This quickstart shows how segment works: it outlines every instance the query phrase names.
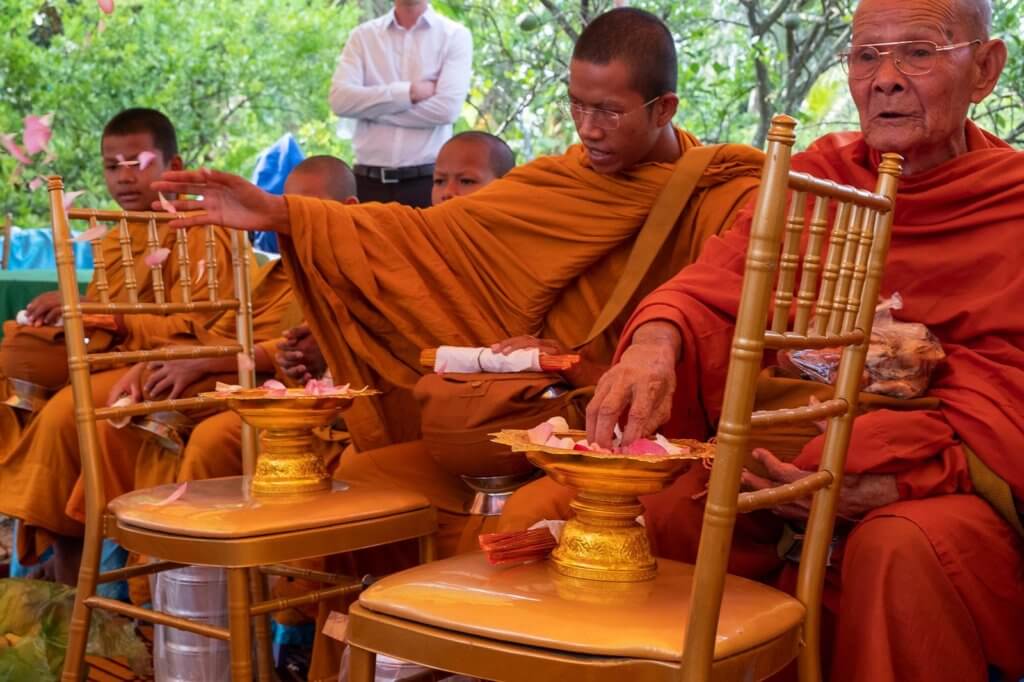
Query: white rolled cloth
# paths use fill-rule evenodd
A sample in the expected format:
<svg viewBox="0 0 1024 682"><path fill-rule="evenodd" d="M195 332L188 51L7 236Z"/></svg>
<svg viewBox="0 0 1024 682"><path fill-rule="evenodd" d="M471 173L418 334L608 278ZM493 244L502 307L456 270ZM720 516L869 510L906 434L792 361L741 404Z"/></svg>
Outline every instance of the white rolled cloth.
<svg viewBox="0 0 1024 682"><path fill-rule="evenodd" d="M17 324L24 326L32 325L26 310L21 310L16 315L15 320ZM63 320L61 316L52 326L57 327L63 327Z"/></svg>
<svg viewBox="0 0 1024 682"><path fill-rule="evenodd" d="M435 372L473 373L478 372L508 373L519 372L542 372L539 357L539 349L524 349L513 351L507 355L495 353L488 348L441 346L437 351L434 367Z"/></svg>

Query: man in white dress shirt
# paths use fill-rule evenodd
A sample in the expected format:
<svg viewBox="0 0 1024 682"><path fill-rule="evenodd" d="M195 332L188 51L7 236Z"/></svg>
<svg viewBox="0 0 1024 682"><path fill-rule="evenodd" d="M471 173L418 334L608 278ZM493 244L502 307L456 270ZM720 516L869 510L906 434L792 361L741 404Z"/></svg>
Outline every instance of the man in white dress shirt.
<svg viewBox="0 0 1024 682"><path fill-rule="evenodd" d="M395 7L385 15L359 25L351 34L343 50L333 77L329 101L333 111L341 117L356 119L354 143L358 195L362 201L396 201L413 206L428 207L431 203L433 166L439 150L452 133L452 124L458 117L468 92L472 58L472 40L469 31L462 25L436 13L427 0L395 0Z"/></svg>

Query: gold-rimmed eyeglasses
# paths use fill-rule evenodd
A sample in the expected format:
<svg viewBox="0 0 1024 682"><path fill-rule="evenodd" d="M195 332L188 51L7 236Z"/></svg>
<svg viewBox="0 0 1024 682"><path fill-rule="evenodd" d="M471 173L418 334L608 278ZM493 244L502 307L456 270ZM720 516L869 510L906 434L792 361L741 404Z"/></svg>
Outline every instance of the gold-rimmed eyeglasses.
<svg viewBox="0 0 1024 682"><path fill-rule="evenodd" d="M962 48L982 44L980 38L970 41L940 46L934 42L921 40L855 45L848 51L840 54L841 60L851 79L858 80L873 77L878 70L884 57L889 55L893 60L895 67L906 76L923 76L933 69L940 54Z"/></svg>
<svg viewBox="0 0 1024 682"><path fill-rule="evenodd" d="M598 108L590 107L570 101L564 102L561 106L566 113L573 118L574 122L580 126L588 115L593 126L606 130L613 130L619 128L623 117L645 109L661 98L657 96L636 108L625 112L616 112Z"/></svg>

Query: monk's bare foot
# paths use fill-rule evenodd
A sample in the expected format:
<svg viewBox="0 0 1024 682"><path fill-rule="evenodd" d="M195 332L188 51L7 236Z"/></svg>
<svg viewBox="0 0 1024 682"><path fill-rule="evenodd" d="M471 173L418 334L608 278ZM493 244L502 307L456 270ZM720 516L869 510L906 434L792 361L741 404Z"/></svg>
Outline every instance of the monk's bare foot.
<svg viewBox="0 0 1024 682"><path fill-rule="evenodd" d="M82 556L83 542L81 538L61 537L54 544L54 556L53 560L54 570L54 579L58 582L71 586L76 586Z"/></svg>

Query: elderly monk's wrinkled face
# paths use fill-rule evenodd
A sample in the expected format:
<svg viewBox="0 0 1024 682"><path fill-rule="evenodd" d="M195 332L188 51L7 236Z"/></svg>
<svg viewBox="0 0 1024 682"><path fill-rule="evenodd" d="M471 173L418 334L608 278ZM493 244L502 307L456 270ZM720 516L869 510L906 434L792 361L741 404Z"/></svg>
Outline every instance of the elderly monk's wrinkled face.
<svg viewBox="0 0 1024 682"><path fill-rule="evenodd" d="M443 146L437 157L433 176L432 205L437 205L455 197L471 194L496 179L491 164L491 155L489 145L481 140L469 138L451 140Z"/></svg>
<svg viewBox="0 0 1024 682"><path fill-rule="evenodd" d="M109 135L103 138L101 146L105 180L109 192L123 210L138 211L150 211L153 203L158 200L157 192L150 188L150 184L158 179L166 170L180 170L181 166L180 158L176 156L170 160L165 160L162 153L156 146L151 133L143 132L123 135ZM149 152L154 155L151 161L143 169L138 156L143 152Z"/></svg>
<svg viewBox="0 0 1024 682"><path fill-rule="evenodd" d="M861 127L869 146L880 152L898 152L906 158L905 173L910 174L936 166L966 151L964 127L970 105L983 99L995 85L998 73L992 79L988 60L991 44L987 43L940 52L935 57L931 71L925 74L909 76L897 69L891 55L881 57L877 72L871 78L849 79L850 90L859 112ZM983 38L976 24L964 18L959 0L862 0L854 16L852 42L854 46L917 40L930 41L940 46L964 43ZM878 50L887 51L890 47L882 46Z"/></svg>
<svg viewBox="0 0 1024 682"><path fill-rule="evenodd" d="M569 84L569 99L571 104L583 107L586 113L572 115L580 139L585 148L592 167L598 172L608 174L629 168L643 161L654 146L663 127L672 118L670 113L665 121L658 102L645 106L643 94L634 89L629 65L615 59L605 65L573 59L570 65ZM617 118L617 128L612 122Z"/></svg>

